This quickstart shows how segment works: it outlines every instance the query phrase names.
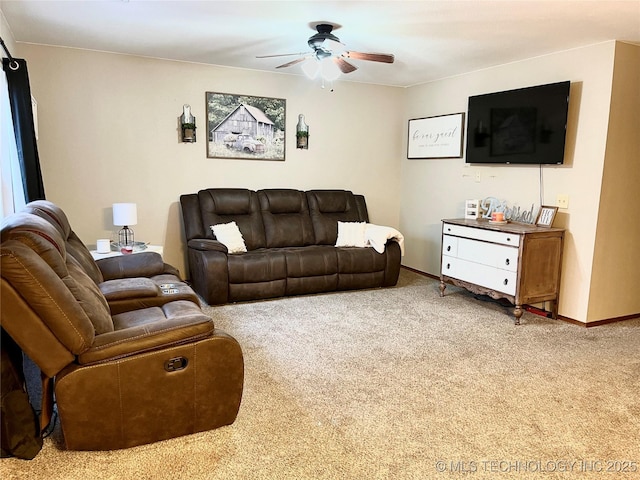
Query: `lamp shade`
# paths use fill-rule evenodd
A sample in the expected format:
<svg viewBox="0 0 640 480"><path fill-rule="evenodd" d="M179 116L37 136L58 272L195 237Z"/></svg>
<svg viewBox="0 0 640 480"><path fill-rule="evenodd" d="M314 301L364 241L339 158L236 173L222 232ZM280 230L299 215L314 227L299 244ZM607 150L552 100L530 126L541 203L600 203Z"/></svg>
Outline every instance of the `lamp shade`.
<svg viewBox="0 0 640 480"><path fill-rule="evenodd" d="M113 224L117 226L128 226L137 224L137 207L135 203L113 203Z"/></svg>

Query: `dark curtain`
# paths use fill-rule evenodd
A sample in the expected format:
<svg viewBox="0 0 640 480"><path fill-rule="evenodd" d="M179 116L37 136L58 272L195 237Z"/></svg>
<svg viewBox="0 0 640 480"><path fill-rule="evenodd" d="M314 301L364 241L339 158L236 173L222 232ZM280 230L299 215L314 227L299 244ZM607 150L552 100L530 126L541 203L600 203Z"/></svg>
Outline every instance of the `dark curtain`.
<svg viewBox="0 0 640 480"><path fill-rule="evenodd" d="M29 80L26 61L23 59L3 58L3 69L6 74L18 155L26 198L26 202L42 199L45 199L45 195L40 166L36 141Z"/></svg>

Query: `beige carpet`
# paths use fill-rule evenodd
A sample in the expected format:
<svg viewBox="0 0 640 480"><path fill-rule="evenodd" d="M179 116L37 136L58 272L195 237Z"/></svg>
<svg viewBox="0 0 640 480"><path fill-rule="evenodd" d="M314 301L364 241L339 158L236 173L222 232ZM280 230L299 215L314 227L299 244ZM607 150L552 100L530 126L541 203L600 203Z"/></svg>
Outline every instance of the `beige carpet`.
<svg viewBox="0 0 640 480"><path fill-rule="evenodd" d="M59 426L34 461L7 459L0 460L0 479L299 479L576 478L640 478L640 319L587 329L525 313L520 327L514 326L509 309L479 299L460 289L448 286L446 298L439 298L438 282L403 269L397 288L336 293L207 308L219 327L236 337L244 349L246 367L245 392L237 421L230 427L126 450L105 452L65 452Z"/></svg>

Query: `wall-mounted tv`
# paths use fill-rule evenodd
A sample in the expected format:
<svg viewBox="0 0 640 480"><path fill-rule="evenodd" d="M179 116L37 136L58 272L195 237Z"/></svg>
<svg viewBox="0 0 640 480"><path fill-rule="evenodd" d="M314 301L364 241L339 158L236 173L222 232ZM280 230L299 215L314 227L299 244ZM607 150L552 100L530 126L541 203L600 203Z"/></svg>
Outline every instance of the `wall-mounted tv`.
<svg viewBox="0 0 640 480"><path fill-rule="evenodd" d="M563 164L570 81L555 83L469 97L467 119L466 163L493 164Z"/></svg>

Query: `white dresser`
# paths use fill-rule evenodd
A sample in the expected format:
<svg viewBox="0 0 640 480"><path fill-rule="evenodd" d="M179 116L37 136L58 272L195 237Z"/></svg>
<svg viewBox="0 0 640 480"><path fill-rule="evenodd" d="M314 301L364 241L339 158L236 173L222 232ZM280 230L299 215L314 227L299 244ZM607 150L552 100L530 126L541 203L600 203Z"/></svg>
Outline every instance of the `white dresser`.
<svg viewBox="0 0 640 480"><path fill-rule="evenodd" d="M504 298L514 304L515 324L519 324L523 311L523 305L552 300L552 317L557 318L558 301L564 233L564 229L537 227L533 225L510 222L505 224L493 224L484 219L476 220L450 219L443 220L440 292L443 297L447 283L462 287L474 293L488 295L495 299Z"/></svg>

